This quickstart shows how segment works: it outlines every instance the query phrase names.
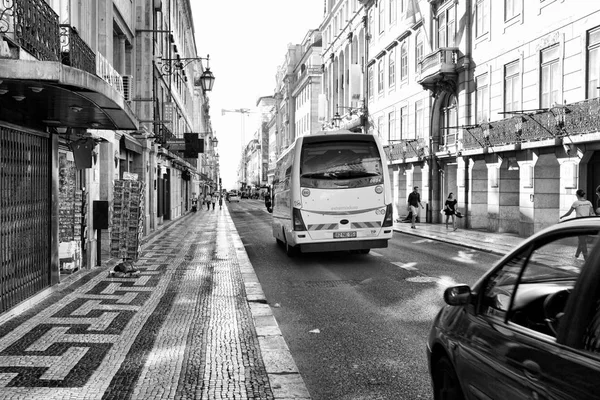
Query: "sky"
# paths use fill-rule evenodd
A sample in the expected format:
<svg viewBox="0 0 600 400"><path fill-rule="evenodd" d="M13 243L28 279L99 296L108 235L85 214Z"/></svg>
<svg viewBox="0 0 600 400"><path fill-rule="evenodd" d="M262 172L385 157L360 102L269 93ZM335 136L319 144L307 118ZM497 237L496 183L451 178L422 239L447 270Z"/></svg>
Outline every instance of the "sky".
<svg viewBox="0 0 600 400"><path fill-rule="evenodd" d="M215 77L214 89L209 93L210 115L213 129L218 139L217 152L219 156L223 188L238 189L237 174L243 143L247 143L258 128L256 105L258 98L274 94L278 66L283 63L288 44L300 44L309 30L319 28L324 16L324 0L191 0L198 57L210 56L209 66ZM227 112L222 116L223 109L228 110L250 109L251 113Z"/></svg>

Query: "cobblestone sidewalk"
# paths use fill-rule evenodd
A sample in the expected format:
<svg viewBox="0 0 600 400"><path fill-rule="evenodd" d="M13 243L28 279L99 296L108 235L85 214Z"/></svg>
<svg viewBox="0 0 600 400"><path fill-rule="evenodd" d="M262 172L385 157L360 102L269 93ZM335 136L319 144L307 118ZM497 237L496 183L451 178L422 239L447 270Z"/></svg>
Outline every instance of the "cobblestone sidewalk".
<svg viewBox="0 0 600 400"><path fill-rule="evenodd" d="M141 271L138 278L111 278L106 267L88 273L72 285L56 293L0 326L0 399L309 399L308 393L263 294L226 207L221 210L202 210L178 220L147 241L136 266Z"/></svg>

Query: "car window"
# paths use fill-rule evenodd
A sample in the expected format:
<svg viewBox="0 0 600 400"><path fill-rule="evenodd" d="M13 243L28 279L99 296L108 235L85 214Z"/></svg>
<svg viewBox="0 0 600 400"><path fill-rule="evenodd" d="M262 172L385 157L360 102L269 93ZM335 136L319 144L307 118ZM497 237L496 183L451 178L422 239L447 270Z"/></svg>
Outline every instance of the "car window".
<svg viewBox="0 0 600 400"><path fill-rule="evenodd" d="M598 231L596 230L584 235L580 233L562 234L534 248L524 266L520 277L514 289L510 312L508 314L508 322L517 324L528 329L556 338L559 325L563 317L567 301L578 278L588 253L587 248L598 238Z"/></svg>
<svg viewBox="0 0 600 400"><path fill-rule="evenodd" d="M500 317L511 323L554 337L563 314L567 299L576 282L584 262L584 254L587 255L587 249L598 237L598 230L589 230L582 236L581 232L563 233L526 248L507 261L489 277L485 284L481 299L480 312L485 315Z"/></svg>
<svg viewBox="0 0 600 400"><path fill-rule="evenodd" d="M484 289L482 297L481 310L483 314L498 316L504 318L505 315L509 308L510 302L514 288L529 251L526 249L510 259L499 269L494 272L488 279Z"/></svg>

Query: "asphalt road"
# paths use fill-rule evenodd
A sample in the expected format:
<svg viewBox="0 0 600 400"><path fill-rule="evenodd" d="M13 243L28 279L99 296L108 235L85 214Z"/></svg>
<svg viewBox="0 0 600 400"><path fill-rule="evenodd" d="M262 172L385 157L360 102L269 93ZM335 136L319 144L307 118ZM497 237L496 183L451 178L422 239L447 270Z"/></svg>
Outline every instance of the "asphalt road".
<svg viewBox="0 0 600 400"><path fill-rule="evenodd" d="M455 283L472 283L499 258L495 255L402 234L396 233L386 249L373 249L368 256L339 252L303 254L294 258L287 257L283 248L277 245L271 231L271 217L261 201L244 199L239 203L228 204L231 215L283 334L313 400L404 399L431 399L432 395L425 351L426 340L432 320L443 303L442 294L444 288Z"/></svg>

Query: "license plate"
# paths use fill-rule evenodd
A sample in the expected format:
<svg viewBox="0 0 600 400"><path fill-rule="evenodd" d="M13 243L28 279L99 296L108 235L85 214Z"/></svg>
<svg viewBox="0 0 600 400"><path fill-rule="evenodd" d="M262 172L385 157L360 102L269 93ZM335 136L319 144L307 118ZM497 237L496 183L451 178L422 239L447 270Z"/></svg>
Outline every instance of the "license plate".
<svg viewBox="0 0 600 400"><path fill-rule="evenodd" d="M357 236L357 232L355 231L348 231L344 232L334 232L333 234L333 238L356 238Z"/></svg>

